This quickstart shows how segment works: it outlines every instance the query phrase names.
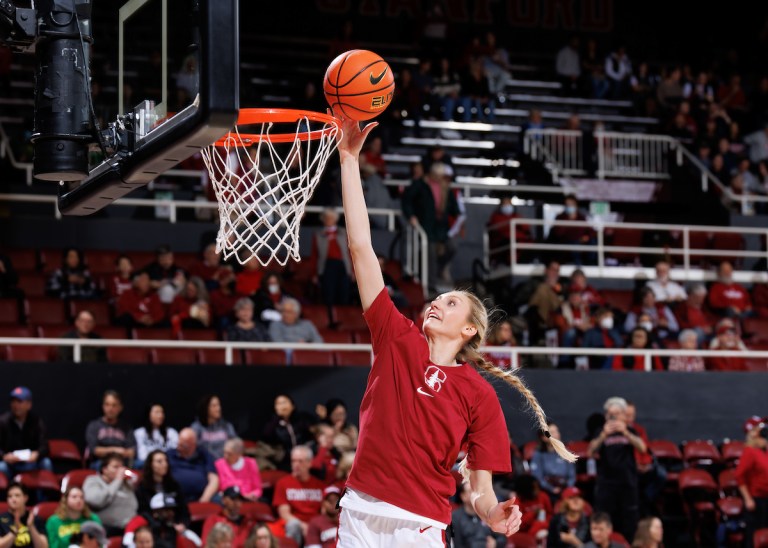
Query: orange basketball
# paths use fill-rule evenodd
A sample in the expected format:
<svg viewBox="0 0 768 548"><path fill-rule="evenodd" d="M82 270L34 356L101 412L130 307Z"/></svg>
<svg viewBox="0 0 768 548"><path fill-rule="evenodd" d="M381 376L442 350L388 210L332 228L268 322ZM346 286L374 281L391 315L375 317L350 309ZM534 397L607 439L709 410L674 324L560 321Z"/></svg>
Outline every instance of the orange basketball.
<svg viewBox="0 0 768 548"><path fill-rule="evenodd" d="M359 121L364 121L375 117L385 110L392 100L394 89L394 78L390 66L378 55L368 50L351 50L340 55L331 63L326 72L324 82L324 91L326 99L335 112L341 112L345 117Z"/></svg>

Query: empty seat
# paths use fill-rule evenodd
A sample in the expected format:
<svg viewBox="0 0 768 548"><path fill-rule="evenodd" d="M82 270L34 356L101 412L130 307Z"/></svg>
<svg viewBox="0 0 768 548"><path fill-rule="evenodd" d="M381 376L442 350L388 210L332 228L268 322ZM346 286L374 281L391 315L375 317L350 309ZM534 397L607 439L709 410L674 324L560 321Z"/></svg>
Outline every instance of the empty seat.
<svg viewBox="0 0 768 548"><path fill-rule="evenodd" d="M219 340L218 333L215 329L187 329L179 333L179 339L193 341L215 341Z"/></svg>
<svg viewBox="0 0 768 548"><path fill-rule="evenodd" d="M125 327L113 326L100 326L94 330L100 336L105 339L116 339L120 340L129 338L127 329Z"/></svg>
<svg viewBox="0 0 768 548"><path fill-rule="evenodd" d="M721 458L718 449L711 441L697 440L685 442L683 445L683 457L685 461L689 466L704 467L715 465L720 463Z"/></svg>
<svg viewBox="0 0 768 548"><path fill-rule="evenodd" d="M152 363L168 365L193 365L198 363L197 350L189 348L158 348L150 350L150 354Z"/></svg>
<svg viewBox="0 0 768 548"><path fill-rule="evenodd" d="M689 250L711 250L712 233L704 231L691 229L689 233ZM704 254L690 253L690 264L693 266L698 266L702 264L715 264L718 262L712 254L702 255Z"/></svg>
<svg viewBox="0 0 768 548"><path fill-rule="evenodd" d="M338 366L363 366L370 367L372 362L372 357L370 352L366 351L335 351L335 361Z"/></svg>
<svg viewBox="0 0 768 548"><path fill-rule="evenodd" d="M725 465L729 467L736 467L743 451L744 446L744 442L737 440L734 440L723 443L721 450L721 457Z"/></svg>
<svg viewBox="0 0 768 548"><path fill-rule="evenodd" d="M51 439L48 441L49 451L49 456L54 463L57 461L64 461L70 463L75 463L82 464L83 458L79 449L73 441L65 439Z"/></svg>
<svg viewBox="0 0 768 548"><path fill-rule="evenodd" d="M307 305L302 307L302 317L312 322L318 329L328 328L332 320L329 317L329 308L323 305Z"/></svg>
<svg viewBox="0 0 768 548"><path fill-rule="evenodd" d="M85 253L86 262L89 270L93 275L100 275L114 272L116 267L117 253L113 251L97 250L90 250Z"/></svg>
<svg viewBox="0 0 768 548"><path fill-rule="evenodd" d="M6 298L2 298L0 301L0 324L9 325L15 325L20 323L19 304L16 299Z"/></svg>
<svg viewBox="0 0 768 548"><path fill-rule="evenodd" d="M40 502L34 506L34 512L37 517L43 520L46 520L55 513L59 505L58 501L54 502Z"/></svg>
<svg viewBox="0 0 768 548"><path fill-rule="evenodd" d="M326 328L319 331L322 338L325 343L348 344L353 344L354 342L353 332L343 328L340 330L335 330Z"/></svg>
<svg viewBox="0 0 768 548"><path fill-rule="evenodd" d="M667 480L672 483L677 482L678 473L683 467L683 455L679 448L674 442L667 440L651 440L649 443L649 449L653 456L668 470Z"/></svg>
<svg viewBox="0 0 768 548"><path fill-rule="evenodd" d="M57 298L43 297L33 298L27 298L27 309L26 314L27 320L27 324L34 325L41 325L64 324L69 322L69 315L63 300Z"/></svg>
<svg viewBox="0 0 768 548"><path fill-rule="evenodd" d="M42 273L30 272L28 273L24 273L19 276L18 284L18 288L22 290L26 297L44 297L46 294L47 279Z"/></svg>
<svg viewBox="0 0 768 548"><path fill-rule="evenodd" d="M425 298L423 288L420 283L411 280L405 281L398 283L398 288L406 300L409 306L421 308L425 301Z"/></svg>
<svg viewBox="0 0 768 548"><path fill-rule="evenodd" d="M107 350L107 358L110 363L133 364L145 364L149 363L149 354L146 348L128 347L109 347Z"/></svg>
<svg viewBox="0 0 768 548"><path fill-rule="evenodd" d="M267 350L249 349L244 352L246 365L286 365L286 355L284 350Z"/></svg>
<svg viewBox="0 0 768 548"><path fill-rule="evenodd" d="M358 344L371 344L371 336L369 328L364 330L356 330L354 333L354 342Z"/></svg>
<svg viewBox="0 0 768 548"><path fill-rule="evenodd" d="M35 328L27 326L11 325L0 325L0 337L14 337L18 338L35 337L37 336L37 331Z"/></svg>
<svg viewBox="0 0 768 548"><path fill-rule="evenodd" d="M748 338L753 342L761 341L762 342L768 341L768 318L745 318L742 322L744 333L744 338Z"/></svg>
<svg viewBox="0 0 768 548"><path fill-rule="evenodd" d="M294 366L334 366L334 361L333 352L320 350L293 350L291 357L291 364Z"/></svg>
<svg viewBox="0 0 768 548"><path fill-rule="evenodd" d="M34 271L39 268L39 262L37 250L33 249L9 249L5 251L8 256L14 269L19 272Z"/></svg>
<svg viewBox="0 0 768 548"><path fill-rule="evenodd" d="M734 232L714 232L711 244L713 249L721 252L732 251L743 251L745 246L744 238L740 233ZM736 256L722 253L718 253L716 257L715 263L727 260L737 266L743 262L743 258Z"/></svg>
<svg viewBox="0 0 768 548"><path fill-rule="evenodd" d="M262 502L257 502L247 501L242 503L242 514L259 522L268 522L275 521L275 517L272 508L269 504Z"/></svg>
<svg viewBox="0 0 768 548"><path fill-rule="evenodd" d="M193 524L196 523L202 524L207 517L220 513L222 507L217 504L210 502L190 502L188 505L190 520Z"/></svg>
<svg viewBox="0 0 768 548"><path fill-rule="evenodd" d="M632 307L633 295L631 290L603 289L601 293L605 301L607 306L626 312Z"/></svg>
<svg viewBox="0 0 768 548"><path fill-rule="evenodd" d="M355 306L335 306L334 311L335 320L341 327L341 329L367 329L367 324L363 316L361 307Z"/></svg>
<svg viewBox="0 0 768 548"><path fill-rule="evenodd" d="M260 472L263 488L273 488L278 481L290 473L282 470L264 470Z"/></svg>
<svg viewBox="0 0 768 548"><path fill-rule="evenodd" d="M198 352L200 364L207 365L226 365L225 353L225 349L213 349L207 348L205 349L199 349ZM239 349L234 349L232 355L232 365L238 365L242 363L241 352Z"/></svg>
<svg viewBox="0 0 768 548"><path fill-rule="evenodd" d="M718 476L718 486L721 492L726 496L740 496L734 468L730 468L720 472Z"/></svg>
<svg viewBox="0 0 768 548"><path fill-rule="evenodd" d="M9 345L5 347L5 358L7 361L26 362L46 362L51 361L52 351L51 347L45 346Z"/></svg>
<svg viewBox="0 0 768 548"><path fill-rule="evenodd" d="M178 340L171 328L161 328L143 327L141 328L134 328L132 331L134 339L141 340Z"/></svg>
<svg viewBox="0 0 768 548"><path fill-rule="evenodd" d="M73 329L72 325L66 324L53 324L49 325L42 325L37 327L36 330L38 332L38 336L42 338L58 338L65 334Z"/></svg>
<svg viewBox="0 0 768 548"><path fill-rule="evenodd" d="M58 494L60 491L60 482L53 472L46 470L35 470L37 471L25 472L17 475L14 479L26 487L30 491L45 491L49 493Z"/></svg>
<svg viewBox="0 0 768 548"><path fill-rule="evenodd" d="M73 319L77 318L77 315L82 311L87 311L91 313L94 318L96 326L105 326L110 325L112 317L111 309L109 305L106 301L98 300L73 300L70 304L70 312Z"/></svg>
<svg viewBox="0 0 768 548"><path fill-rule="evenodd" d="M97 474L96 470L88 469L75 469L66 473L62 479L61 490L64 491L68 488L73 487L82 488L84 482L87 477Z"/></svg>
<svg viewBox="0 0 768 548"><path fill-rule="evenodd" d="M621 247L630 247L637 248L642 246L642 238L643 234L640 229L620 228L615 228L613 232L610 246ZM621 263L630 264L634 264L640 257L640 253L633 251L609 251L608 255L612 257Z"/></svg>

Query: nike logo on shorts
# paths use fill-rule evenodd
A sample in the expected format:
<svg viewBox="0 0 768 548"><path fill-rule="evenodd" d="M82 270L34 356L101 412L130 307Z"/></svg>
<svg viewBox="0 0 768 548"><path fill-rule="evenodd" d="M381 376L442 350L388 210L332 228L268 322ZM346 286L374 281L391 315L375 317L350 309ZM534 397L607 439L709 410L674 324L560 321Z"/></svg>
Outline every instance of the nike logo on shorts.
<svg viewBox="0 0 768 548"><path fill-rule="evenodd" d="M429 397L434 398L434 395L430 394L423 389L422 387L418 387L417 390L418 393L425 396Z"/></svg>
<svg viewBox="0 0 768 548"><path fill-rule="evenodd" d="M427 526L429 527L421 528L419 530L420 533L424 533L426 531L431 528L431 526Z"/></svg>
<svg viewBox="0 0 768 548"><path fill-rule="evenodd" d="M370 73L370 82L372 85L376 85L382 80L386 73L388 69L388 67L386 67L381 73L378 77L374 77L373 73Z"/></svg>

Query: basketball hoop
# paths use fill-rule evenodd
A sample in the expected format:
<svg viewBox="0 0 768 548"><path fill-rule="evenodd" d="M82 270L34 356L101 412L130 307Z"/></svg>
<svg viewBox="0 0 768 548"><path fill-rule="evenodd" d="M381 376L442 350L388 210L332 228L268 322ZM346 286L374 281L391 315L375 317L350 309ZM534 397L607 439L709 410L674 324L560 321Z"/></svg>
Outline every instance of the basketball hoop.
<svg viewBox="0 0 768 548"><path fill-rule="evenodd" d="M215 249L226 259L233 257L242 265L255 256L263 266L275 261L284 266L289 259L299 260L299 228L306 206L318 183L330 156L336 148L341 129L338 120L330 115L309 111L286 109L242 109L236 127L219 140L202 150L202 155L209 173L218 204L220 223ZM252 126L252 131L246 131L247 126Z"/></svg>

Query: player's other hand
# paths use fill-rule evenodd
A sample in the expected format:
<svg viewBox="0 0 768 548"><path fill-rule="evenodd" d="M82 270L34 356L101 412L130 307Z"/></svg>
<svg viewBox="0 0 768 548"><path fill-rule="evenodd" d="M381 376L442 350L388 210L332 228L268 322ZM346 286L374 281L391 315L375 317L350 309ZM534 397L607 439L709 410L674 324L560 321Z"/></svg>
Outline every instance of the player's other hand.
<svg viewBox="0 0 768 548"><path fill-rule="evenodd" d="M500 533L505 535L510 536L518 531L521 525L522 514L515 502L515 497L508 500L497 504L490 510L488 517L489 521L488 524L494 532Z"/></svg>

